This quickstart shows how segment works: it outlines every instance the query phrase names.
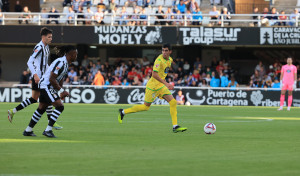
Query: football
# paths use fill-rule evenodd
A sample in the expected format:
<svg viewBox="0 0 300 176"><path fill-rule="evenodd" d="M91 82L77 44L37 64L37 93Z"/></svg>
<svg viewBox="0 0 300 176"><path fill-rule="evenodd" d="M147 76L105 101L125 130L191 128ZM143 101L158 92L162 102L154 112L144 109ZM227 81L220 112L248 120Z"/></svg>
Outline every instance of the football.
<svg viewBox="0 0 300 176"><path fill-rule="evenodd" d="M207 134L214 134L216 131L216 126L212 123L207 123L204 127L204 132Z"/></svg>

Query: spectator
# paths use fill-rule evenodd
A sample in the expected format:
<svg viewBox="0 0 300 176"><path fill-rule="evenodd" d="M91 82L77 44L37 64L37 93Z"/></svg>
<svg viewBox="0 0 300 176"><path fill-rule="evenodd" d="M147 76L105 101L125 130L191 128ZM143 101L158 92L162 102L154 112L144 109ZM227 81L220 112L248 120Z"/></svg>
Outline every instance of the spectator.
<svg viewBox="0 0 300 176"><path fill-rule="evenodd" d="M143 25L147 25L147 17L146 13L145 8L143 8L140 14L139 18L141 19L140 24Z"/></svg>
<svg viewBox="0 0 300 176"><path fill-rule="evenodd" d="M175 18L174 17L171 7L168 7L166 14L166 18L164 19L167 19L166 24L167 25L172 25L173 23L173 21L171 21Z"/></svg>
<svg viewBox="0 0 300 176"><path fill-rule="evenodd" d="M179 4L177 6L178 11L180 11L180 13L184 14L185 13L186 5L185 5L183 0L180 0ZM178 14L178 13L177 12L177 14Z"/></svg>
<svg viewBox="0 0 300 176"><path fill-rule="evenodd" d="M95 14L95 20L97 24L104 24L103 19L104 19L104 15L103 10L99 7L98 6L97 11Z"/></svg>
<svg viewBox="0 0 300 176"><path fill-rule="evenodd" d="M122 82L122 86L129 86L130 84L125 77Z"/></svg>
<svg viewBox="0 0 300 176"><path fill-rule="evenodd" d="M59 15L55 14L59 12L54 8L56 7L52 7L49 13L50 13L48 16L49 20L47 20L47 24L49 24L53 22L56 22L54 23L58 24L58 21Z"/></svg>
<svg viewBox="0 0 300 176"><path fill-rule="evenodd" d="M215 72L212 72L212 77L210 83L210 87L220 87L220 80L218 76Z"/></svg>
<svg viewBox="0 0 300 176"><path fill-rule="evenodd" d="M272 83L272 88L280 88L280 81L279 83L278 79L275 79L274 83Z"/></svg>
<svg viewBox="0 0 300 176"><path fill-rule="evenodd" d="M26 6L23 8L23 12L19 18L22 18L19 20L19 24L23 24L21 23L24 22L27 24L29 23L29 21L32 17L30 13L31 13L28 8L28 6Z"/></svg>
<svg viewBox="0 0 300 176"><path fill-rule="evenodd" d="M124 7L123 5L120 15L119 25L122 25L124 21L125 25L127 25L128 21L127 21L129 17L128 16L126 9L125 5Z"/></svg>
<svg viewBox="0 0 300 176"><path fill-rule="evenodd" d="M122 83L116 75L114 78L115 79L112 83L112 85L121 85Z"/></svg>
<svg viewBox="0 0 300 176"><path fill-rule="evenodd" d="M82 22L85 26L86 21L85 23L85 17L83 12L83 8L80 6L77 13L79 14L77 16L78 22Z"/></svg>
<svg viewBox="0 0 300 176"><path fill-rule="evenodd" d="M17 0L15 6L15 12L22 12L22 8L23 9L21 5L20 6L20 2L21 1ZM1 8L0 7L0 9L1 9Z"/></svg>
<svg viewBox="0 0 300 176"><path fill-rule="evenodd" d="M48 13L46 8L42 8L41 13L41 21L44 22L44 20L46 24L46 20L48 17Z"/></svg>
<svg viewBox="0 0 300 176"><path fill-rule="evenodd" d="M26 69L25 72L24 70L20 78L20 84L28 84L29 82L30 75Z"/></svg>
<svg viewBox="0 0 300 176"><path fill-rule="evenodd" d="M195 69L193 72L193 76L192 74L193 77L197 82L200 81L201 77L198 70Z"/></svg>
<svg viewBox="0 0 300 176"><path fill-rule="evenodd" d="M231 76L231 79L228 83L228 87L234 88L239 87L239 83L238 85L237 80L236 82L234 76Z"/></svg>
<svg viewBox="0 0 300 176"><path fill-rule="evenodd" d="M185 101L185 99L184 95L183 95L181 90L179 90L176 96L177 105L184 105Z"/></svg>
<svg viewBox="0 0 300 176"><path fill-rule="evenodd" d="M97 72L97 73L94 78L92 85L100 86L104 85L104 79L99 69Z"/></svg>
<svg viewBox="0 0 300 176"><path fill-rule="evenodd" d="M261 68L265 67L264 66L262 62L263 61L259 61L258 65L256 65L255 70L259 71L260 73L261 69Z"/></svg>
<svg viewBox="0 0 300 176"><path fill-rule="evenodd" d="M63 5L63 7L68 6L70 6L72 4L72 0L64 0Z"/></svg>
<svg viewBox="0 0 300 176"><path fill-rule="evenodd" d="M199 7L197 7L195 11L192 13L194 14L193 19L192 25L200 25L201 24L203 19L202 12L201 12Z"/></svg>
<svg viewBox="0 0 300 176"><path fill-rule="evenodd" d="M69 7L68 12L66 16L68 20L67 21L68 24L73 23L74 23L75 13L72 7ZM78 12L78 9L77 10Z"/></svg>
<svg viewBox="0 0 300 176"><path fill-rule="evenodd" d="M89 8L91 7L87 7L87 12L85 14L86 24L92 24L92 23L94 20L94 12Z"/></svg>
<svg viewBox="0 0 300 176"><path fill-rule="evenodd" d="M278 16L278 11L277 13L276 8L273 7L270 14L269 14L268 18L270 26L272 26L276 24L277 24Z"/></svg>
<svg viewBox="0 0 300 176"><path fill-rule="evenodd" d="M220 71L220 75L221 87L227 87L228 85L228 77L225 75L224 75L223 71Z"/></svg>
<svg viewBox="0 0 300 176"><path fill-rule="evenodd" d="M86 72L82 69L79 70L78 78L78 82L83 85L87 84L87 77Z"/></svg>
<svg viewBox="0 0 300 176"><path fill-rule="evenodd" d="M223 72L224 68L223 61L219 61L219 65L216 67L216 71L219 72L222 70Z"/></svg>
<svg viewBox="0 0 300 176"><path fill-rule="evenodd" d="M189 9L191 13L194 13L195 12L198 7L199 9L199 7L198 3L194 0L192 0L188 3L187 7L188 11Z"/></svg>
<svg viewBox="0 0 300 176"><path fill-rule="evenodd" d="M160 21L165 19L164 10L163 12L162 7L161 4L158 8L157 12L156 10L157 17L156 15L156 19L159 19L155 21L155 25L164 25L167 23L164 21Z"/></svg>
<svg viewBox="0 0 300 176"><path fill-rule="evenodd" d="M212 20L211 24L218 24L219 14L221 13L217 10L216 6L213 6L212 11L209 12L210 18Z"/></svg>
<svg viewBox="0 0 300 176"><path fill-rule="evenodd" d="M116 5L115 0L111 0L108 6L108 8L107 8L109 13L115 12L115 10L117 6L117 3Z"/></svg>
<svg viewBox="0 0 300 176"><path fill-rule="evenodd" d="M151 76L146 75L148 76L145 76L144 80L143 78L143 86L146 86L148 81L149 81L150 77Z"/></svg>
<svg viewBox="0 0 300 176"><path fill-rule="evenodd" d="M213 57L212 60L211 64L211 68L216 68L218 65L219 64L217 60L217 57Z"/></svg>
<svg viewBox="0 0 300 176"><path fill-rule="evenodd" d="M142 63L143 67L148 66L146 65L150 65L150 63L147 57L145 55L143 58L143 62Z"/></svg>
<svg viewBox="0 0 300 176"><path fill-rule="evenodd" d="M139 19L138 13L138 9L136 7L133 12L133 15L129 16L129 18L133 21L129 21L128 25L131 26L135 26L140 24L140 21L136 21Z"/></svg>
<svg viewBox="0 0 300 176"><path fill-rule="evenodd" d="M186 23L187 25L191 25L193 20L193 17L190 10L187 10L185 15Z"/></svg>
<svg viewBox="0 0 300 176"><path fill-rule="evenodd" d="M135 67L132 67L131 71L129 72L128 73L128 80L129 82L133 82L135 77L137 76L137 73Z"/></svg>
<svg viewBox="0 0 300 176"><path fill-rule="evenodd" d="M154 4L154 0L144 0L144 7L151 7L152 4Z"/></svg>
<svg viewBox="0 0 300 176"><path fill-rule="evenodd" d="M285 15L285 11L281 10L283 11L280 12L278 25L281 26L286 26L286 21L284 20L287 20L287 16Z"/></svg>
<svg viewBox="0 0 300 176"><path fill-rule="evenodd" d="M5 12L9 12L9 3L10 5L9 0L2 0L2 11Z"/></svg>
<svg viewBox="0 0 300 176"><path fill-rule="evenodd" d="M223 22L226 23L228 23L229 26L231 23L230 21L227 21L231 19L230 12L227 11L229 10L225 7L224 7L221 13L223 16L223 20L227 20ZM221 24L221 22L218 23Z"/></svg>
<svg viewBox="0 0 300 176"><path fill-rule="evenodd" d="M87 85L92 85L94 80L94 75L93 77L92 73L88 73L87 81Z"/></svg>
<svg viewBox="0 0 300 176"><path fill-rule="evenodd" d="M253 11L254 16L252 16L253 21L254 20L258 20L258 15L256 14L260 14L259 13L258 9L259 10L256 6ZM257 25L258 22L255 22L252 24Z"/></svg>
<svg viewBox="0 0 300 176"><path fill-rule="evenodd" d="M134 8L135 9L137 4L137 0L127 0L125 3L125 7L128 7L129 6Z"/></svg>
<svg viewBox="0 0 300 176"><path fill-rule="evenodd" d="M189 74L190 72L190 64L187 62L189 61L185 61L184 65L183 66L183 70L184 74Z"/></svg>
<svg viewBox="0 0 300 176"><path fill-rule="evenodd" d="M69 72L68 73L68 77L71 84L76 78L77 80L76 76L77 78L77 72L73 69L75 68L71 68Z"/></svg>
<svg viewBox="0 0 300 176"><path fill-rule="evenodd" d="M72 8L72 12L73 10L76 14L77 13L80 6L80 1L78 0L73 0L71 8Z"/></svg>
<svg viewBox="0 0 300 176"><path fill-rule="evenodd" d="M0 0L0 9L2 12L2 8L3 4L2 5L2 0Z"/></svg>
<svg viewBox="0 0 300 176"><path fill-rule="evenodd" d="M299 14L297 9L293 10L295 11L290 15L290 20L289 24L290 26L294 26L296 22L296 18L297 20L299 18Z"/></svg>
<svg viewBox="0 0 300 176"><path fill-rule="evenodd" d="M138 77L139 76L134 76L134 78L131 84L131 85L136 86L141 86L142 84Z"/></svg>
<svg viewBox="0 0 300 176"><path fill-rule="evenodd" d="M137 0L137 6L140 7L144 7L144 0Z"/></svg>
<svg viewBox="0 0 300 176"><path fill-rule="evenodd" d="M0 23L1 25L2 21L3 16L1 8L0 9Z"/></svg>
<svg viewBox="0 0 300 176"><path fill-rule="evenodd" d="M192 68L197 69L198 69L200 64L201 66L202 64L202 63L200 59L200 57L196 57L196 61L195 61L193 66L195 66Z"/></svg>

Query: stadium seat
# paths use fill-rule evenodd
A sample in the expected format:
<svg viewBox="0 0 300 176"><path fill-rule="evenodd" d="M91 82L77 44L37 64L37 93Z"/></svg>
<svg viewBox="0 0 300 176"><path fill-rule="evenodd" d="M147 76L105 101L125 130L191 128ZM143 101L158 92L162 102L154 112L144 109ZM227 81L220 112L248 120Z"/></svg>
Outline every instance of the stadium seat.
<svg viewBox="0 0 300 176"><path fill-rule="evenodd" d="M103 21L105 24L110 24L112 19L111 20L111 15L105 15Z"/></svg>
<svg viewBox="0 0 300 176"><path fill-rule="evenodd" d="M156 0L155 6L159 6L162 5L163 7L164 3L164 0Z"/></svg>
<svg viewBox="0 0 300 176"><path fill-rule="evenodd" d="M63 9L63 13L68 13L69 9L68 11L69 7L67 6L66 5Z"/></svg>
<svg viewBox="0 0 300 176"><path fill-rule="evenodd" d="M95 6L91 6L90 8L92 12L97 12L97 7Z"/></svg>
<svg viewBox="0 0 300 176"><path fill-rule="evenodd" d="M165 0L165 2L164 6L168 7L172 6L173 0Z"/></svg>
<svg viewBox="0 0 300 176"><path fill-rule="evenodd" d="M128 7L127 6L126 11L128 14L132 14L134 10L133 9L132 7Z"/></svg>
<svg viewBox="0 0 300 176"><path fill-rule="evenodd" d="M128 0L120 0L119 3L120 6L124 6L126 1Z"/></svg>
<svg viewBox="0 0 300 176"><path fill-rule="evenodd" d="M206 25L210 23L210 17L203 17L202 24L202 25Z"/></svg>

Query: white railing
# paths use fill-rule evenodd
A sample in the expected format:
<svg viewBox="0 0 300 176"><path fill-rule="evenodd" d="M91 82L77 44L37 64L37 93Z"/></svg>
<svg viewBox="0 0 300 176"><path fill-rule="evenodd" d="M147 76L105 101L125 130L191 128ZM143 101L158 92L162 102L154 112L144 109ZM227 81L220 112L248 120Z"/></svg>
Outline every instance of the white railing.
<svg viewBox="0 0 300 176"><path fill-rule="evenodd" d="M153 25L155 21L160 22L164 21L167 22L171 22L176 23L170 25L179 25L186 26L191 25L192 22L199 22L203 25L214 24L218 24L222 27L227 23L238 23L256 23L259 28L262 24L263 17L272 16L282 16L279 14L232 14L230 15L232 19L226 19L226 15L220 14L218 19L210 19L210 14L179 14L181 15L173 14L163 14L165 15L151 13L147 14L135 14L131 13L126 14L127 17L132 16L147 16L147 19L123 19L122 14L112 13L104 13L104 18L103 20L106 25L117 25L121 22L129 22L133 21L138 22L146 22L147 26ZM65 24L69 23L75 25L75 26L84 21L87 22L91 22L92 25L97 24L96 19L92 19L80 18L78 17L88 15L85 13L76 13L72 14L73 18L68 20L69 13L14 13L4 12L0 18L2 25L6 25L10 22L9 24L15 24L20 20L27 20L29 24L45 25L48 21L51 23L56 21L60 24ZM268 20L270 26L275 25L280 22L286 22L286 26L290 22L294 24L294 26L298 27L299 15L295 19L279 20ZM202 20L196 20L192 18L195 16L202 16ZM158 16L166 16L171 18L164 19L160 19L156 18ZM32 17L27 19L24 18L20 18L21 15L28 15ZM48 18L48 15L58 15L58 18ZM285 16L289 17L292 14L286 14ZM254 15L258 19L253 19Z"/></svg>
<svg viewBox="0 0 300 176"><path fill-rule="evenodd" d="M200 89L204 90L208 89L221 90L259 90L270 91L268 90L274 91L278 91L282 89L278 88L262 88L238 87L234 87L236 88L228 87L193 87L183 86L185 87L180 86L176 86L173 88L178 89ZM101 86L91 85L63 85L63 87L68 88L93 88L97 89L110 88L124 88L122 89L129 88L146 88L146 86L123 86L105 85ZM13 84L12 88L13 87L31 87L31 84ZM300 88L298 88L294 90L299 92Z"/></svg>

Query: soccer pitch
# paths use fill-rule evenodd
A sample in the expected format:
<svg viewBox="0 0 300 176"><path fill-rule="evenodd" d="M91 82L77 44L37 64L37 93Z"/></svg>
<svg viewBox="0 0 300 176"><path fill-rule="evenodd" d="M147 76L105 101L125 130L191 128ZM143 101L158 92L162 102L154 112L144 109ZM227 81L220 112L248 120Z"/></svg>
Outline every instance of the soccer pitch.
<svg viewBox="0 0 300 176"><path fill-rule="evenodd" d="M46 113L34 129L36 137L25 137L21 134L28 124L37 104L32 105L26 109L17 113L11 125L7 119L7 109L12 108L18 104L14 103L0 103L1 116L0 121L0 176L10 175L82 175L151 176L155 175L164 176L178 175L233 176L261 175L266 176L300 175L300 123L300 108L294 108L289 112L285 110L278 112L276 108L256 107L188 106L178 106L178 117L179 125L188 127L188 131L181 133L173 133L169 110L169 106L152 106L148 112L135 113L125 116L123 124L119 124L117 120L118 109L130 107L131 105L70 104L65 104L65 110L58 120L63 129L53 133L59 138L51 139L41 135L47 124ZM206 135L203 131L203 126L209 122L216 124L217 130L214 135Z"/></svg>

